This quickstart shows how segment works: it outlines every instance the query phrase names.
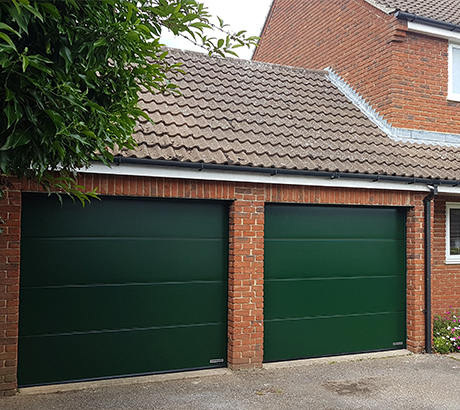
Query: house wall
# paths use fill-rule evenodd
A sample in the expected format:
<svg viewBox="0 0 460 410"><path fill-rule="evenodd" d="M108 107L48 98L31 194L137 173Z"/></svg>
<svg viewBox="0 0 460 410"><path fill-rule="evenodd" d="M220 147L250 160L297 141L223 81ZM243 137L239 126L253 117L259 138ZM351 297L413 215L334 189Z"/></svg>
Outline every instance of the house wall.
<svg viewBox="0 0 460 410"><path fill-rule="evenodd" d="M435 200L433 229L434 231L432 250L432 296L433 302L432 304L433 316L445 314L448 309L451 305L455 309L460 307L460 264L445 264L446 256L445 257L446 242L446 202L460 202L458 197L442 197Z"/></svg>
<svg viewBox="0 0 460 410"><path fill-rule="evenodd" d="M408 32L403 42L393 46L392 71L397 91L393 93L392 105L388 107L381 113L393 126L401 128L416 129L453 134L460 134L460 103L447 100L448 86L448 40Z"/></svg>
<svg viewBox="0 0 460 410"><path fill-rule="evenodd" d="M290 203L410 206L407 217L407 348L414 352L421 352L424 347L424 283L423 202L424 194L406 191L396 191L298 186L159 178L85 174L77 181L88 190L96 188L101 195L123 195L139 197L222 199L232 201L229 218L229 242L228 337L228 366L235 369L261 367L263 358L263 307L264 207L266 202ZM0 239L0 394L14 394L16 387L18 329L20 233L21 192L36 192L38 188L25 181L21 184L17 182L9 189L5 198L0 201L0 216L7 222L5 232Z"/></svg>
<svg viewBox="0 0 460 410"><path fill-rule="evenodd" d="M408 32L406 23L382 12L362 0L316 1L276 0L253 60L316 69L329 67L366 100L369 105L394 127L448 133L460 133L460 103L447 101L448 73L448 42L444 40Z"/></svg>

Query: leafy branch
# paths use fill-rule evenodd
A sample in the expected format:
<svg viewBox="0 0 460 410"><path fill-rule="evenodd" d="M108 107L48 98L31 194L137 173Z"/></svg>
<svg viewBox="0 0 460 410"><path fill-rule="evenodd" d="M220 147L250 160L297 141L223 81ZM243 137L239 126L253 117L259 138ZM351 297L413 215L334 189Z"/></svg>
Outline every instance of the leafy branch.
<svg viewBox="0 0 460 410"><path fill-rule="evenodd" d="M75 176L79 168L89 166L92 161L101 161L109 167L113 160L112 152L123 148L134 149L136 144L132 136L138 118L149 118L138 105L141 88L157 93L177 90L177 86L170 81L171 75L180 72L180 64L169 64L166 59L167 53L159 40L163 29L167 28L177 35L183 35L205 48L209 54L234 55L237 47L255 45L256 37L246 37L245 32L231 33L220 18L218 26L210 22L211 17L204 5L194 0L2 0L0 4L0 175L32 179L51 191L61 191L85 201L95 196L95 192L86 193L76 182ZM204 29L213 29L225 34L224 38L207 37L204 33ZM55 171L62 179L52 176Z"/></svg>

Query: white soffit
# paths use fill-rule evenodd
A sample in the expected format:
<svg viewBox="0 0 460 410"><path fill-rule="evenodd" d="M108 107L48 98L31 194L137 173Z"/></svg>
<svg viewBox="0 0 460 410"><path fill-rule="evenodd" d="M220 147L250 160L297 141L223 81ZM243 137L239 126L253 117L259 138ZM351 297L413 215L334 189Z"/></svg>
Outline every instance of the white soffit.
<svg viewBox="0 0 460 410"><path fill-rule="evenodd" d="M454 32L447 30L429 26L415 22L408 21L408 31L424 34L446 39L460 42L460 32Z"/></svg>
<svg viewBox="0 0 460 410"><path fill-rule="evenodd" d="M319 177L304 175L282 174L273 174L250 172L243 172L193 168L149 165L125 163L115 164L110 168L100 163L93 163L90 168L78 170L79 172L88 173L148 177L153 177L185 179L217 181L240 182L309 186L372 189L377 189L403 191L412 191L429 192L430 190L428 186L424 184L412 184L388 181L377 181L357 179ZM449 193L455 194L456 193L460 194L460 187L442 187L443 191L447 188Z"/></svg>

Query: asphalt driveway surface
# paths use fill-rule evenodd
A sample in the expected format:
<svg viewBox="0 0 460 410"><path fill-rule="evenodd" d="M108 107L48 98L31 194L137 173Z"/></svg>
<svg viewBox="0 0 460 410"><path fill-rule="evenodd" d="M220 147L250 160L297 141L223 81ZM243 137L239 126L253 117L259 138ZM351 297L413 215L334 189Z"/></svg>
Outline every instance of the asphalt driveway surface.
<svg viewBox="0 0 460 410"><path fill-rule="evenodd" d="M411 355L395 357L345 360L331 358L318 362L296 363L267 366L264 370L248 371L221 371L213 375L193 377L175 380L139 382L100 386L92 384L82 390L48 393L20 394L14 397L0 398L0 408L11 410L60 410L97 409L123 410L144 409L169 410L202 410L233 409L237 410L306 409L322 410L349 409L400 409L409 410L460 409L460 361L450 357L435 355Z"/></svg>

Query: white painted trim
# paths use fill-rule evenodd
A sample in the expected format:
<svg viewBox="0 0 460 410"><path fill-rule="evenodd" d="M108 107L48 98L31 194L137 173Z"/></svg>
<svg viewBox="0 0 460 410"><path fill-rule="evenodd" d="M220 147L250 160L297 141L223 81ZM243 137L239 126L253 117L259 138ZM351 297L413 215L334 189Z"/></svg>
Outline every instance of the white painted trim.
<svg viewBox="0 0 460 410"><path fill-rule="evenodd" d="M426 25L415 22L408 22L408 31L424 34L449 40L454 40L460 41L460 32L455 32Z"/></svg>
<svg viewBox="0 0 460 410"><path fill-rule="evenodd" d="M411 184L386 181L378 181L374 182L370 181L356 179L318 177L299 175L293 175L281 174L271 175L264 173L242 172L215 170L205 169L201 170L193 168L152 166L148 165L123 163L118 165L114 165L110 168L100 163L93 163L89 169L82 169L80 172L103 174L134 176L171 178L218 181L243 182L273 184L330 187L374 189L378 189L402 191L412 191L429 192L427 185L421 184ZM452 194L456 193L460 194L460 187L454 192L450 190L448 192Z"/></svg>
<svg viewBox="0 0 460 410"><path fill-rule="evenodd" d="M441 194L448 194L455 195L460 194L460 187L438 186L438 193Z"/></svg>
<svg viewBox="0 0 460 410"><path fill-rule="evenodd" d="M453 49L456 49L460 51L460 46L459 44L451 43L450 41L448 51L448 94L447 99L449 100L456 101L460 101L460 94L458 93L454 93L453 90L453 72L454 74L453 67Z"/></svg>
<svg viewBox="0 0 460 410"><path fill-rule="evenodd" d="M446 231L445 240L446 247L445 250L445 264L460 264L460 255L450 255L450 209L460 209L460 202L446 202L446 226L445 233Z"/></svg>

